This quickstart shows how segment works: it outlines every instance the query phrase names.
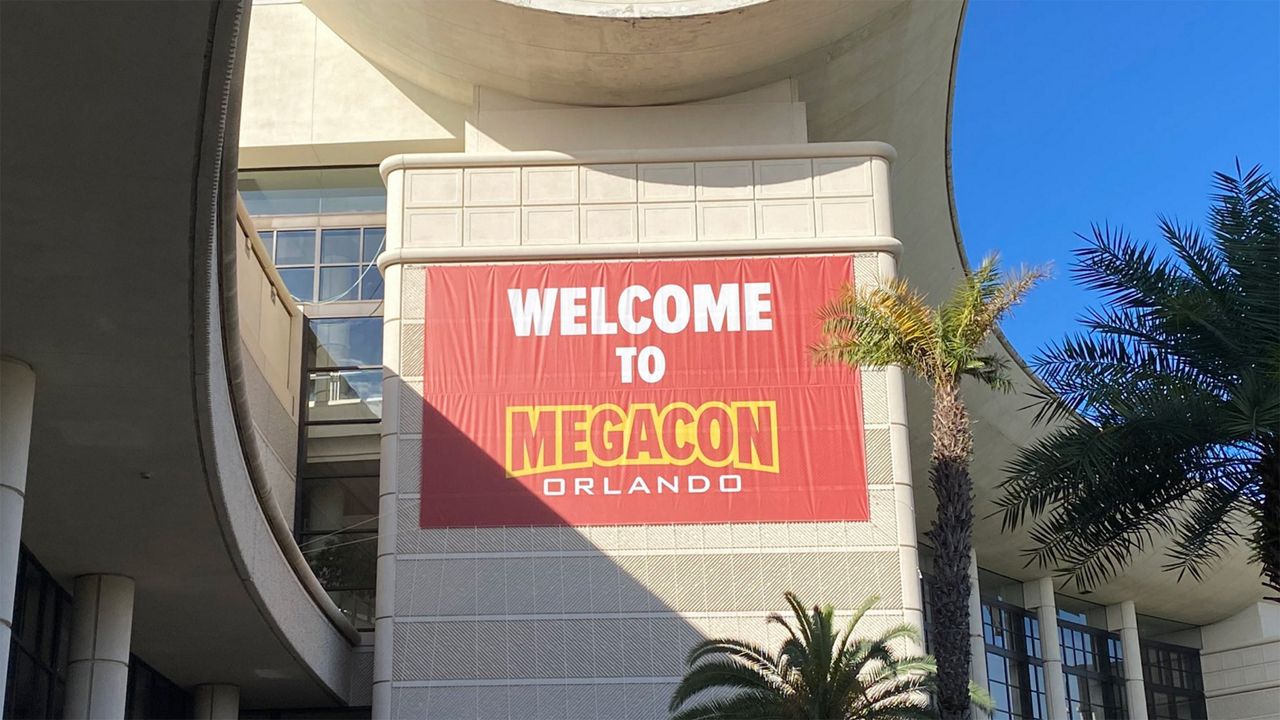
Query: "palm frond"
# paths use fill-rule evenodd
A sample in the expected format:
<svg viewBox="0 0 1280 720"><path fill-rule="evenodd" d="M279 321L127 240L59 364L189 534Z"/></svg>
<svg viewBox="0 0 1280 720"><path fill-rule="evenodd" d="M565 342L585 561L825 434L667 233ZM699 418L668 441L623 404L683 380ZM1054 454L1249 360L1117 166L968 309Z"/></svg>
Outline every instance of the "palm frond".
<svg viewBox="0 0 1280 720"><path fill-rule="evenodd" d="M1217 558L1244 541L1253 548L1269 584L1280 593L1280 526L1266 531L1264 499L1280 491L1263 488L1264 463L1280 442L1280 190L1258 166L1244 172L1237 162L1235 175L1217 173L1208 234L1163 217L1158 224L1166 254L1111 227L1096 227L1076 255L1073 278L1102 295L1104 305L1083 315L1084 333L1071 335L1037 355L1032 365L1049 389L1031 394L1036 422L1055 426L1011 461L997 506L1006 529L1032 523L1029 561L1067 573L1083 589L1113 576L1136 555L1164 545L1167 570L1199 578Z"/></svg>

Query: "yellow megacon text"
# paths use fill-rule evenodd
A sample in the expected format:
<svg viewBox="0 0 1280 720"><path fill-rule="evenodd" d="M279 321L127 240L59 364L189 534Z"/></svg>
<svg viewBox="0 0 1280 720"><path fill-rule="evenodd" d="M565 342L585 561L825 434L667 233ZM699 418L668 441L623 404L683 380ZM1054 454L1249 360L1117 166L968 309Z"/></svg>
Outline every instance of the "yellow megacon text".
<svg viewBox="0 0 1280 720"><path fill-rule="evenodd" d="M698 463L711 467L728 467L778 473L776 401L740 401L736 402L709 402L696 406L679 401L661 407L650 402L623 406L613 404L587 405L517 406L506 408L506 471L513 477L584 468L653 465L685 466Z"/></svg>

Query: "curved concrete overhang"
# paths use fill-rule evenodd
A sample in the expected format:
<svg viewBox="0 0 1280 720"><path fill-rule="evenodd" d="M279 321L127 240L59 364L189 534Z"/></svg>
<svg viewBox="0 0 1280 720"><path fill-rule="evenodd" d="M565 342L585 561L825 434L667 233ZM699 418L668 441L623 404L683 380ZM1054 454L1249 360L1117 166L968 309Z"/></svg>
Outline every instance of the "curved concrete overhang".
<svg viewBox="0 0 1280 720"><path fill-rule="evenodd" d="M241 436L246 413L235 352L225 349L223 337L236 337L234 307L223 308L223 266L235 240L235 132L247 2L3 4L3 270L0 348L34 367L37 379L23 540L64 586L81 573L117 573L137 582L131 650L181 686L223 682L240 686L243 706L321 706L349 700L351 648L357 636L336 614L305 569L289 561L292 540L275 528Z"/></svg>
<svg viewBox="0 0 1280 720"><path fill-rule="evenodd" d="M797 0L611 3L573 0L345 3L340 0L304 0L325 23L384 72L469 104L477 86L491 87L534 100L585 105L634 105L691 101L743 91L783 77L793 77L807 109L809 141L881 140L898 149L892 184L896 236L902 243L901 272L933 299L943 297L968 268L954 204L950 166L950 119L964 8L960 2L824 2ZM1024 581L1044 576L1047 570L1028 565L1021 550L1029 545L1026 530L1003 534L993 504L1006 462L1044 430L1032 427L1025 392L1037 381L1002 336L992 346L1012 361L1018 390L1006 396L973 386L965 390L973 415L977 454L973 467L979 517L974 541L983 567ZM1185 622L1204 623L1222 619L1264 596L1256 573L1242 548L1219 563L1202 584L1161 571L1162 555L1150 552L1087 598L1100 604L1135 599L1139 612ZM927 529L937 507L925 481L929 454L930 395L915 383L908 390L919 527Z"/></svg>
<svg viewBox="0 0 1280 720"><path fill-rule="evenodd" d="M584 0L466 0L350 2L343 0L304 0L309 8L356 50L386 72L439 95L470 104L474 86L483 86L538 101L591 106L661 105L724 96L779 80L816 61L833 46L903 0L684 0L677 2L619 2Z"/></svg>

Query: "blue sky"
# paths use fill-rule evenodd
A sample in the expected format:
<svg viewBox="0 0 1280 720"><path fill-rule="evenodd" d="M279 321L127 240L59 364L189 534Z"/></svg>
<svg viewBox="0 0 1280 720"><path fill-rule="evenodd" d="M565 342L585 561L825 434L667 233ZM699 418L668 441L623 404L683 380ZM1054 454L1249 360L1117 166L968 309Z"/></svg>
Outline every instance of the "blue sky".
<svg viewBox="0 0 1280 720"><path fill-rule="evenodd" d="M1075 320L1091 299L1069 279L1071 251L1082 243L1073 233L1088 233L1091 222L1118 224L1140 239L1157 240L1157 213L1202 225L1207 210L1212 171L1231 169L1237 155L1246 166L1259 162L1280 177L1280 0L1192 2L1024 2L972 0L967 13L959 62L953 122L954 180L959 223L972 261L998 250L1007 265L1053 263L1053 275L1005 325L1005 331L1024 357L1076 327Z"/></svg>

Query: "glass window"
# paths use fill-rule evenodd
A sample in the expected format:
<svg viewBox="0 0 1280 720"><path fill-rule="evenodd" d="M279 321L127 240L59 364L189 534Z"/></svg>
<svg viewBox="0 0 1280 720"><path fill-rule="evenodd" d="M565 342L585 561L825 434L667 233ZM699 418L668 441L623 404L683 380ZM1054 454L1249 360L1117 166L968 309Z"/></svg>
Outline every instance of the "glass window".
<svg viewBox="0 0 1280 720"><path fill-rule="evenodd" d="M385 237L385 228L379 227L370 227L363 230L363 247L362 260L367 263L372 263L376 261L376 257L383 249Z"/></svg>
<svg viewBox="0 0 1280 720"><path fill-rule="evenodd" d="M374 266L366 266L361 279L361 286L360 295L362 300L378 300L383 299L383 278L379 270Z"/></svg>
<svg viewBox="0 0 1280 720"><path fill-rule="evenodd" d="M268 259L274 259L274 240L275 232L271 230L259 230L258 232L259 238L265 247Z"/></svg>
<svg viewBox="0 0 1280 720"><path fill-rule="evenodd" d="M981 607L988 674L988 689L996 706L992 716L995 720L1045 720L1047 716L1043 662L1040 656L1038 618L1021 608L996 601L984 600Z"/></svg>
<svg viewBox="0 0 1280 720"><path fill-rule="evenodd" d="M1071 720L1103 720L1107 718L1124 717L1127 712L1124 691L1122 644L1119 636L1113 633L1060 619L1058 625L1067 685L1068 712Z"/></svg>
<svg viewBox="0 0 1280 720"><path fill-rule="evenodd" d="M380 420L382 399L382 371L375 370L326 371L309 373L308 420L312 422L325 421Z"/></svg>
<svg viewBox="0 0 1280 720"><path fill-rule="evenodd" d="M277 266L301 265L313 265L315 261L315 230L288 230L286 231L277 231L275 240L276 248L274 260Z"/></svg>
<svg viewBox="0 0 1280 720"><path fill-rule="evenodd" d="M280 275L291 295L299 302L311 302L314 298L314 268L307 267L305 268L282 268L278 270Z"/></svg>
<svg viewBox="0 0 1280 720"><path fill-rule="evenodd" d="M136 656L131 654L128 669L128 684L126 692L126 707L124 717L129 720L168 720L172 718L189 717L192 711L192 697L179 686Z"/></svg>
<svg viewBox="0 0 1280 720"><path fill-rule="evenodd" d="M333 301L354 300L358 298L358 286L360 271L357 266L347 266L321 267L319 271L319 302Z"/></svg>
<svg viewBox="0 0 1280 720"><path fill-rule="evenodd" d="M376 167L356 168L315 168L290 170L246 171L239 174L238 186L247 209L254 216L339 214L344 213L384 213L386 209L386 191Z"/></svg>
<svg viewBox="0 0 1280 720"><path fill-rule="evenodd" d="M363 317L359 318L313 318L309 320L308 347L310 368L345 368L380 367L382 363L382 319L378 317Z"/></svg>
<svg viewBox="0 0 1280 720"><path fill-rule="evenodd" d="M335 264L358 263L361 258L361 231L358 227L348 229L325 229L321 231L321 264Z"/></svg>
<svg viewBox="0 0 1280 720"><path fill-rule="evenodd" d="M383 279L373 262L381 250L386 228L378 227L331 228L298 230L264 230L259 233L273 250L274 261L293 297L300 302L320 302L376 301L384 298Z"/></svg>
<svg viewBox="0 0 1280 720"><path fill-rule="evenodd" d="M9 680L6 687L2 710L4 718L63 718L69 636L70 596L24 546L20 545L16 578L14 620L9 646L0 650L9 654Z"/></svg>
<svg viewBox="0 0 1280 720"><path fill-rule="evenodd" d="M1142 649L1144 677L1151 720L1205 720L1207 715L1199 653L1199 649L1165 643L1143 640L1141 644Z"/></svg>

